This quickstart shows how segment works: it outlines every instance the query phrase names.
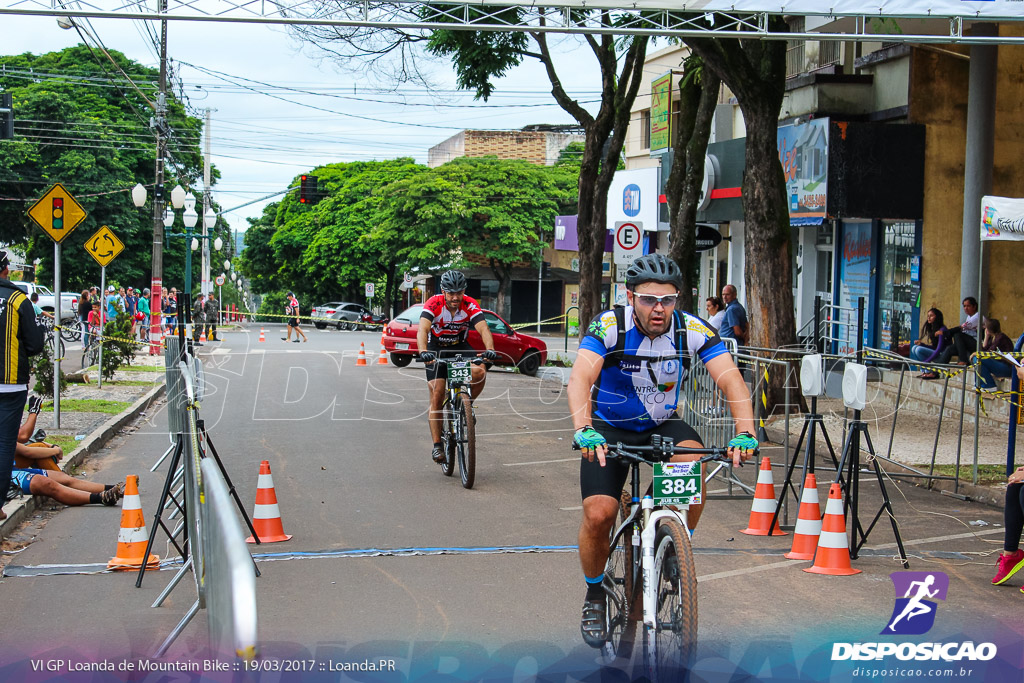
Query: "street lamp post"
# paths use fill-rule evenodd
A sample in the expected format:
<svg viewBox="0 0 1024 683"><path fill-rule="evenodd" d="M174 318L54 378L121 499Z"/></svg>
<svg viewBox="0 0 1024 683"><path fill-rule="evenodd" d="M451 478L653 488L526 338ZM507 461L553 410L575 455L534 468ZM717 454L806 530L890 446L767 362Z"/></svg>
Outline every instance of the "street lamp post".
<svg viewBox="0 0 1024 683"><path fill-rule="evenodd" d="M150 339L150 355L157 355L160 351L162 305L162 279L163 263L162 254L163 228L171 225L173 217L169 207L164 212L165 200L163 184L163 156L158 152L157 165L157 176L153 202L154 208L154 237L152 265ZM132 200L135 206L141 208L146 203L147 193L145 186L138 184L131 191ZM178 210L184 206L185 191L177 184L170 194L171 206ZM167 214L171 214L171 222L167 222Z"/></svg>

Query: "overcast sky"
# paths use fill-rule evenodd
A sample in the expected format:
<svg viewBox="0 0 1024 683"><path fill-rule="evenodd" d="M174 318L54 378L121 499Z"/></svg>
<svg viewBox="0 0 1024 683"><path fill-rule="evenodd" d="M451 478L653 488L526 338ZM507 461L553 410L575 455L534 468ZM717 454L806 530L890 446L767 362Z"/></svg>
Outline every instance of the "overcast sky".
<svg viewBox="0 0 1024 683"><path fill-rule="evenodd" d="M535 123L574 123L553 101L547 79L536 60L529 60L498 82L497 92L488 103L474 102L471 95L454 92L455 77L449 66L439 63L433 71L437 89L429 94L421 86L406 85L393 92L393 85L344 71L295 39L285 27L171 21L169 25L168 51L193 109L212 108L212 159L223 175L215 188L215 199L226 209L286 188L295 176L323 163L409 156L424 164L429 148L465 128L512 129ZM4 16L0 24L0 50L3 54L44 53L82 42L76 31L61 29L53 18ZM141 22L122 20L91 20L91 26L107 48L117 50L145 66L158 67L158 53ZM563 54L560 75L568 91L594 111L599 81L593 56L574 38L561 38L557 49ZM224 215L234 230L245 230L247 216L260 216L265 201Z"/></svg>

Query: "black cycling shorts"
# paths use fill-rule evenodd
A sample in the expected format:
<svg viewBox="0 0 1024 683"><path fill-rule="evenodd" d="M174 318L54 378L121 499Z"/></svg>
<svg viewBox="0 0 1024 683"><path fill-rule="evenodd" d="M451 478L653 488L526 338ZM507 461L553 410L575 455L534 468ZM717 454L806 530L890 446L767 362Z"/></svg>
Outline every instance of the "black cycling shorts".
<svg viewBox="0 0 1024 683"><path fill-rule="evenodd" d="M607 460L605 467L601 467L596 457L591 461L581 457L580 478L581 499L585 499L594 495L606 495L618 499L629 475L629 463L614 459ZM634 446L649 445L651 436L655 434L672 438L673 442L678 444L684 441L695 441L703 445L703 441L695 429L681 419L672 418L651 430L643 432L635 432L615 427L595 417L593 421L593 428L605 438L610 446L619 442Z"/></svg>
<svg viewBox="0 0 1024 683"><path fill-rule="evenodd" d="M425 364L426 376L428 382L438 379L446 379L447 375L447 363L439 359L448 358L452 358L457 355L461 354L464 360L479 360L477 357L478 352L467 343L463 342L458 344L442 347L432 347L428 344L428 350L434 353L438 360L429 364ZM491 364L485 363L485 369Z"/></svg>
<svg viewBox="0 0 1024 683"><path fill-rule="evenodd" d="M290 327L295 327L295 328L299 327L299 322L298 318L292 318L288 320L287 325Z"/></svg>

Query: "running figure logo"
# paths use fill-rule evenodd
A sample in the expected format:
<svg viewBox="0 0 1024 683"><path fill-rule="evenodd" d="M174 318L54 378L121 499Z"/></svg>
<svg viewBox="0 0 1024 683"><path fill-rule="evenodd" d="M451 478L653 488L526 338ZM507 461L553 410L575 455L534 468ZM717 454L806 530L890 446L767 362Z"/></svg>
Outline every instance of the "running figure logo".
<svg viewBox="0 0 1024 683"><path fill-rule="evenodd" d="M880 634L921 635L931 629L935 620L937 604L933 599L945 600L949 584L948 576L941 572L893 572L890 577L894 584L896 596L894 608L888 624Z"/></svg>

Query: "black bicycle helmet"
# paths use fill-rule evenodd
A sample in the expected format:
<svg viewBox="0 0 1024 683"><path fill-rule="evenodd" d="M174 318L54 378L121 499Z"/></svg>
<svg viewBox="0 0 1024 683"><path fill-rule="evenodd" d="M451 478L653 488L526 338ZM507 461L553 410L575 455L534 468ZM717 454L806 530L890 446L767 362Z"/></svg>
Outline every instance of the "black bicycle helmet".
<svg viewBox="0 0 1024 683"><path fill-rule="evenodd" d="M462 272L454 270L443 273L440 279L440 287L442 291L447 293L464 291L467 287L467 280Z"/></svg>
<svg viewBox="0 0 1024 683"><path fill-rule="evenodd" d="M628 290L634 290L636 286L648 282L666 283L674 285L678 290L682 290L682 275L680 269L674 260L662 254L649 254L635 259L626 271L626 285Z"/></svg>

